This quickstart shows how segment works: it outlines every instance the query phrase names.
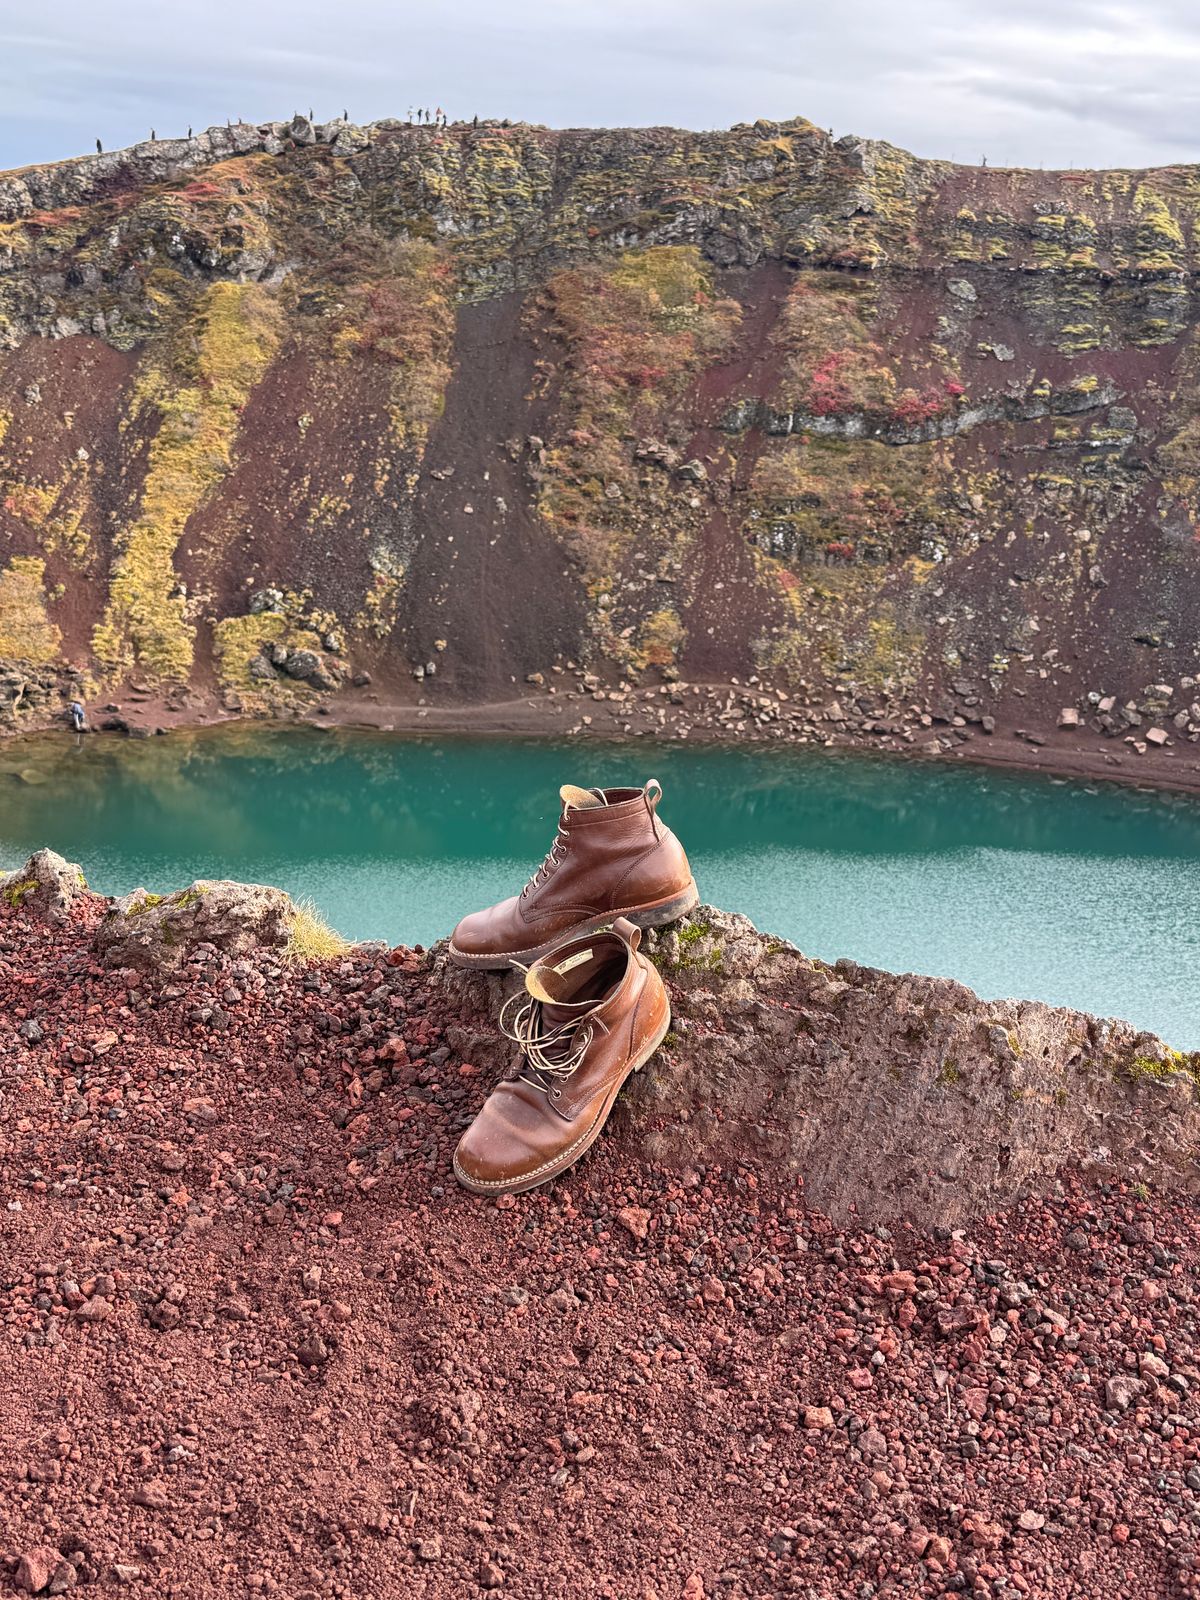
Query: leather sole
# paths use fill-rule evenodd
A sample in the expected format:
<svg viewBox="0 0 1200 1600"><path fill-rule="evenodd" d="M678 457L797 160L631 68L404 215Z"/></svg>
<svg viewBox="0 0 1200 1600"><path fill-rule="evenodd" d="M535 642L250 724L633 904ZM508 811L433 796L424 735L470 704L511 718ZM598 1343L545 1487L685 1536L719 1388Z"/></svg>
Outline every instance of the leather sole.
<svg viewBox="0 0 1200 1600"><path fill-rule="evenodd" d="M448 949L449 959L458 966L483 970L503 970L515 962L526 966L550 952L563 942L607 928L617 917L623 917L643 929L668 925L678 920L699 903L699 893L693 878L684 890L662 900L637 906L617 908L580 921L575 925L561 930L545 942L527 949L501 952L470 953L458 950L451 939Z"/></svg>
<svg viewBox="0 0 1200 1600"><path fill-rule="evenodd" d="M549 1182L576 1164L595 1142L604 1128L620 1090L633 1072L639 1071L658 1049L670 1028L671 1017L668 1003L666 1019L655 1034L629 1064L603 1103L594 1120L584 1134L557 1157L532 1173L506 1181L497 1180L481 1183L467 1175L460 1166L456 1153L453 1159L454 1175L461 1186L476 1195L489 1196L526 1192Z"/></svg>

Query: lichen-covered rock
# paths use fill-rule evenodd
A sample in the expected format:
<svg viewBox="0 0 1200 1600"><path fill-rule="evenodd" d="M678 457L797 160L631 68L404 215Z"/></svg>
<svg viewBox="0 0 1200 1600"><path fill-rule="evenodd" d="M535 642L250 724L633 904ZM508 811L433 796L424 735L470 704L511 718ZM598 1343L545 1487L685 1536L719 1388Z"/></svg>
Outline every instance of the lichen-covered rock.
<svg viewBox="0 0 1200 1600"><path fill-rule="evenodd" d="M844 961L831 965L807 958L791 944L759 933L746 917L702 906L675 927L645 935L644 944L667 980L673 1011L672 1032L651 1064L628 1083L612 1122L613 1136L636 1144L650 1160L683 1166L709 1162L791 1171L810 1202L837 1218L883 1219L900 1216L945 1225L1008 1205L1069 1166L1160 1187L1200 1188L1200 1056L1186 1056L1126 1024L1031 1001L985 1001L954 980L884 973ZM473 1062L501 1066L509 1050L489 1022L518 978L466 974L448 965L439 949L433 956L446 988L462 1007L461 1047Z"/></svg>
<svg viewBox="0 0 1200 1600"><path fill-rule="evenodd" d="M224 880L198 880L188 887L162 897L139 889L115 901L95 933L95 950L106 964L156 973L172 972L202 943L234 955L246 955L258 949L280 950L288 946L294 909L289 896L279 889Z"/></svg>
<svg viewBox="0 0 1200 1600"><path fill-rule="evenodd" d="M87 892L87 883L81 868L50 849L42 849L32 854L23 867L9 874L0 874L0 903L35 914L54 925L63 925L67 920L72 906L79 897Z"/></svg>

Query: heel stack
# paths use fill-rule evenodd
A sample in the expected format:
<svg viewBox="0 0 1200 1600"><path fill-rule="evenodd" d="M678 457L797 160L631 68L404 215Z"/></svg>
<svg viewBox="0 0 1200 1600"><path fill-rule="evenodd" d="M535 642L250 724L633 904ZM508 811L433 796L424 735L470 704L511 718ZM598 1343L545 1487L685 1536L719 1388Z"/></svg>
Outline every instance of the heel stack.
<svg viewBox="0 0 1200 1600"><path fill-rule="evenodd" d="M643 929L663 927L677 921L699 903L698 889L693 878L685 890L669 901L639 910L624 913L628 921Z"/></svg>

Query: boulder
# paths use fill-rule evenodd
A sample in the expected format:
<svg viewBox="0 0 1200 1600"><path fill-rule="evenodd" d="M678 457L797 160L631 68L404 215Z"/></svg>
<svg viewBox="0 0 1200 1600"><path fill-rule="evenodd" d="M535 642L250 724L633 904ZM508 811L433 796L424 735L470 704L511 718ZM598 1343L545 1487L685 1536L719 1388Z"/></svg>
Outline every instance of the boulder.
<svg viewBox="0 0 1200 1600"><path fill-rule="evenodd" d="M285 891L266 886L243 884L225 880L198 880L187 888L162 897L139 889L113 902L93 939L98 956L109 966L133 968L154 974L175 971L200 944L209 944L233 956L243 956L257 950L284 950L289 942L294 906Z"/></svg>
<svg viewBox="0 0 1200 1600"><path fill-rule="evenodd" d="M42 849L32 854L23 867L14 872L0 876L0 901L9 906L30 911L56 927L65 923L76 900L87 891L86 879L78 864L70 863L51 849Z"/></svg>

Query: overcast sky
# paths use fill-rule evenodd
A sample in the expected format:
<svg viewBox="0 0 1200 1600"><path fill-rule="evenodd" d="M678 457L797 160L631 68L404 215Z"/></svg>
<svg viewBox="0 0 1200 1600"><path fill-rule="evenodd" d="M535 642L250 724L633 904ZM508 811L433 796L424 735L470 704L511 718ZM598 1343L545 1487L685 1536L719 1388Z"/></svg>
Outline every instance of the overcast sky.
<svg viewBox="0 0 1200 1600"><path fill-rule="evenodd" d="M1200 9L1190 0L1107 5L1103 0L874 0L816 5L799 0L458 0L159 0L56 0L53 5L0 0L0 169L82 153L101 138L108 149L237 117L256 122L314 108L319 119L349 111L355 122L406 113L410 104L443 105L452 116L506 116L558 126L670 124L702 129L800 114L828 128L887 139L922 155L1035 166L1142 165L1200 157Z"/></svg>

